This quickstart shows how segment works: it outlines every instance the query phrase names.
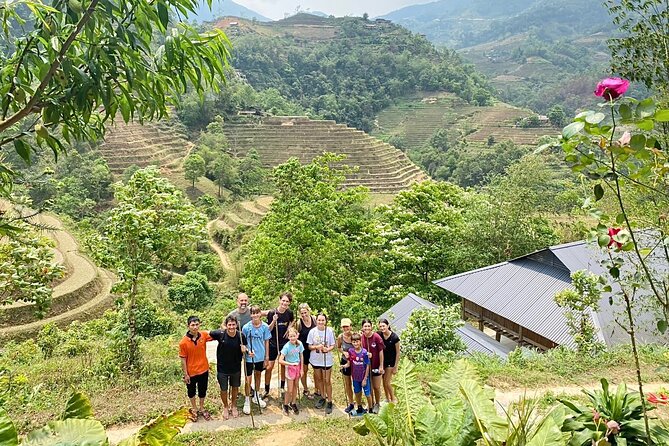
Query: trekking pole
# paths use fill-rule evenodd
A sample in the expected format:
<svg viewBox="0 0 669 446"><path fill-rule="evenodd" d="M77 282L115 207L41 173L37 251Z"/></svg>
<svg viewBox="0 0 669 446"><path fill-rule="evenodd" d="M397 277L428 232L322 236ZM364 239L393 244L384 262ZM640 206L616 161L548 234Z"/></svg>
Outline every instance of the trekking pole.
<svg viewBox="0 0 669 446"><path fill-rule="evenodd" d="M276 344L277 354L275 362L275 366L277 373L277 391L279 403L281 408L283 408L283 403L281 400L280 375L281 377L281 366L279 363L279 357L280 353L279 344L279 331L278 310L278 306L275 312L277 319L275 324L276 336Z"/></svg>
<svg viewBox="0 0 669 446"><path fill-rule="evenodd" d="M258 406L259 414L262 415L262 409L260 405L259 393L258 389L254 389L254 394ZM252 372L252 382L255 382L255 362L252 364L254 365L254 369ZM254 353L252 345L252 340L251 342L251 351L252 355ZM252 406L251 408L251 414L252 412Z"/></svg>
<svg viewBox="0 0 669 446"><path fill-rule="evenodd" d="M243 357L245 378L247 375L248 377L248 364L246 360L246 353L244 353ZM250 406L250 413L252 424L253 429L255 429L255 425L253 413L252 408L252 403ZM239 332L240 345L243 345L242 334L240 329Z"/></svg>

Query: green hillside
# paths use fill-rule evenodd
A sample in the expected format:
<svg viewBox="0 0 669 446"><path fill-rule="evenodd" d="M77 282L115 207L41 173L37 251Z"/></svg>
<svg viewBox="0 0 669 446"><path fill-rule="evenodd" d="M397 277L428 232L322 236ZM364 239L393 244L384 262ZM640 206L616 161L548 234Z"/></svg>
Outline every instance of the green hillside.
<svg viewBox="0 0 669 446"><path fill-rule="evenodd" d="M232 38L234 50L233 65L257 91L275 89L284 97L297 103L310 114L368 131L373 128L373 116L396 99L421 91L448 91L469 103L482 105L490 102L491 94L487 83L471 66L463 64L459 57L451 51L439 51L423 36L413 34L402 27L382 21L367 21L361 18L328 18L305 14L298 14L286 19L265 24L239 20L234 26L224 20L218 23Z"/></svg>

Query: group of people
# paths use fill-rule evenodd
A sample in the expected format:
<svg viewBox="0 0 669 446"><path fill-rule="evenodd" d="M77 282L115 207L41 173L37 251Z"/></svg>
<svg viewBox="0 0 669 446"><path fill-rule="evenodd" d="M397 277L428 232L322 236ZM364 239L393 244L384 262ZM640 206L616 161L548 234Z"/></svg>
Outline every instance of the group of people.
<svg viewBox="0 0 669 446"><path fill-rule="evenodd" d="M382 318L378 323L378 332L374 331L372 322L367 319L362 321L360 332L354 331L351 319L343 318L340 324L342 332L336 337L334 331L325 314L313 315L307 303L299 304L299 318L295 318L290 308L293 298L287 291L280 296L277 308L267 311L249 304L249 298L244 292L237 296L237 308L228 314L220 329L209 331L200 330L200 319L196 316L188 317L188 330L180 342L179 347L183 376L191 406L190 419L196 422L200 416L207 420L212 417L204 407L208 386L209 364L206 354L206 342L217 340L217 376L223 408L223 419L239 416L236 404L243 370L245 378L243 413L251 414L251 402L264 409L270 393L273 369L279 365L280 391L284 393L283 414L299 413L297 402L300 385L304 397L316 401L314 407L332 414L332 375L336 354L339 359L339 367L347 401L346 414L361 415L369 411L378 413L381 402L382 392L387 401L396 401L391 382L396 373L400 355L400 340L397 334L391 331L388 321ZM314 392L310 393L307 378L309 367L313 369ZM368 405L363 409L362 393ZM260 384L264 373L264 389Z"/></svg>

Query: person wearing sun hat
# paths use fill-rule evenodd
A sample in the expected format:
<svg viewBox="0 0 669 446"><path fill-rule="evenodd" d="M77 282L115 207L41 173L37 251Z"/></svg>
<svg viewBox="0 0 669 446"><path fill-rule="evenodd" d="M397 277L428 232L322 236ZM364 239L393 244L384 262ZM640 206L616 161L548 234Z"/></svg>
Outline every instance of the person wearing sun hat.
<svg viewBox="0 0 669 446"><path fill-rule="evenodd" d="M352 334L352 322L350 318L342 318L340 325L343 332L337 337L336 346L340 353L340 365L343 366L348 363L349 350L353 347L351 336ZM353 390L351 376L351 367L340 367L342 377L344 384L344 388L348 404L345 410L346 413L350 413L354 409Z"/></svg>

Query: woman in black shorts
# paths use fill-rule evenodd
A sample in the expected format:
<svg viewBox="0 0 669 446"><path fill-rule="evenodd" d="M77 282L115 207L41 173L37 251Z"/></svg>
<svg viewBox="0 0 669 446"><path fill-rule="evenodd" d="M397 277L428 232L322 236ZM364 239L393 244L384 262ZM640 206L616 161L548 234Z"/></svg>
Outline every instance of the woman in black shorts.
<svg viewBox="0 0 669 446"><path fill-rule="evenodd" d="M303 395L309 399L313 399L315 397L308 392L307 376L311 351L308 347L307 342L307 338L310 330L316 326L316 319L311 314L311 309L307 303L303 303L298 306L299 316L300 316L296 323L296 327L299 334L298 338L304 347L303 358L303 371L301 379L303 390Z"/></svg>
<svg viewBox="0 0 669 446"><path fill-rule="evenodd" d="M399 363L400 353L400 339L398 335L390 330L390 326L387 319L380 319L378 325L379 329L378 333L382 338L384 345L384 364L383 385L384 391L387 401L392 402L396 402L396 398L392 386L392 378L397 372L397 367Z"/></svg>

